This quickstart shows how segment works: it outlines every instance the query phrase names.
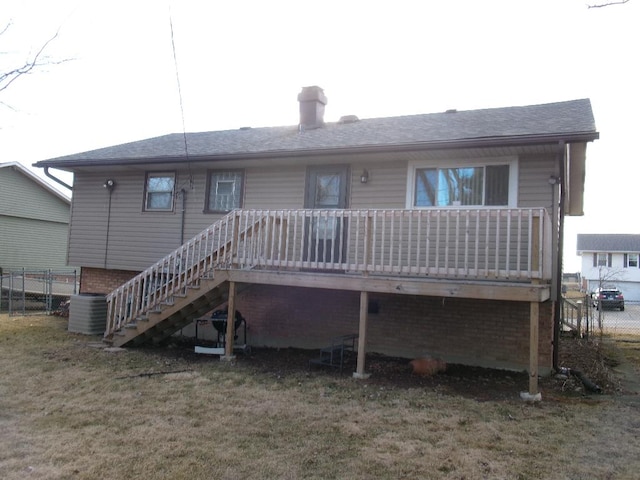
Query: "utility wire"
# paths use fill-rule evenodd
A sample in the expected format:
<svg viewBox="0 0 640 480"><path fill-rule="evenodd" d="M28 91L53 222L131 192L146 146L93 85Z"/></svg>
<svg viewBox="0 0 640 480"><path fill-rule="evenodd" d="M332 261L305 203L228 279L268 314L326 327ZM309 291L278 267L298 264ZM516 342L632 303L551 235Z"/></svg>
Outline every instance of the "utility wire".
<svg viewBox="0 0 640 480"><path fill-rule="evenodd" d="M182 129L184 149L187 165L189 172L189 181L190 187L192 187L193 181L189 159L188 144L187 140L185 118L183 100L177 59L175 43L173 23L170 4L169 6L169 18L171 42L176 78L179 100L179 104L181 113Z"/></svg>

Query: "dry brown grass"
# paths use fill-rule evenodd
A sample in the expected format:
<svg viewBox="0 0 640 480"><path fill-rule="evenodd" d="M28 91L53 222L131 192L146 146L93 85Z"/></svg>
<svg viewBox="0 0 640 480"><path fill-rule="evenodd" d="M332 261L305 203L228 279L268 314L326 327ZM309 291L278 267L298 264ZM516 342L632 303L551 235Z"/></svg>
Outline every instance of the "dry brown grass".
<svg viewBox="0 0 640 480"><path fill-rule="evenodd" d="M0 479L121 479L134 478L209 479L402 479L636 479L640 468L640 417L637 403L614 397L547 396L541 403L527 404L517 400L478 401L423 388L392 388L320 371L268 375L247 363L226 364L211 356L188 360L149 349L110 353L91 344L99 339L66 333L66 321L55 317L0 317Z"/></svg>

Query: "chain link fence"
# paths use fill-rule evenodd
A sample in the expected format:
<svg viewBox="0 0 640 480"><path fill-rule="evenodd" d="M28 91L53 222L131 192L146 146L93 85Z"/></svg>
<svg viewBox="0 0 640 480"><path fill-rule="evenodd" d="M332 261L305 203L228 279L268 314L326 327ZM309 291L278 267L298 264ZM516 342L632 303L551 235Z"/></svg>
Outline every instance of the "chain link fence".
<svg viewBox="0 0 640 480"><path fill-rule="evenodd" d="M640 303L627 301L623 310L605 308L599 309L589 294L570 298L563 298L562 305L562 323L564 328L575 332L582 337L588 337L593 334L605 334L613 337L620 336L640 336Z"/></svg>
<svg viewBox="0 0 640 480"><path fill-rule="evenodd" d="M78 276L75 270L58 271L50 270L28 270L13 271L0 275L0 312L7 312L12 315L49 314L58 312L63 315L68 311L68 302L71 296L78 292Z"/></svg>

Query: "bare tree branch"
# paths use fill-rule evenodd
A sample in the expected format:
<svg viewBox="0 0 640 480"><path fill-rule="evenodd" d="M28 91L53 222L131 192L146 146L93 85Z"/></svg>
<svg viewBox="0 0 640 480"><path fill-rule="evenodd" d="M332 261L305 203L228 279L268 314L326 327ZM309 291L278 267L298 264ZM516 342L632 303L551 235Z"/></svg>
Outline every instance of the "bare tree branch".
<svg viewBox="0 0 640 480"><path fill-rule="evenodd" d="M45 65L58 64L66 62L67 60L52 61L49 59L44 60L43 54L48 45L56 39L59 32L56 32L51 38L46 41L30 60L25 61L25 63L9 71L0 73L0 92L5 90L16 80L20 77L29 73L35 68ZM10 25L10 24L4 28L0 34L6 32Z"/></svg>
<svg viewBox="0 0 640 480"><path fill-rule="evenodd" d="M617 1L614 1L601 4L587 5L587 8L591 9L592 8L601 8L610 6L615 5L619 5L623 4L628 3L629 0L621 0Z"/></svg>
<svg viewBox="0 0 640 480"><path fill-rule="evenodd" d="M11 26L11 22L8 22L2 30L1 32L0 30L0 35L4 34L9 28Z"/></svg>

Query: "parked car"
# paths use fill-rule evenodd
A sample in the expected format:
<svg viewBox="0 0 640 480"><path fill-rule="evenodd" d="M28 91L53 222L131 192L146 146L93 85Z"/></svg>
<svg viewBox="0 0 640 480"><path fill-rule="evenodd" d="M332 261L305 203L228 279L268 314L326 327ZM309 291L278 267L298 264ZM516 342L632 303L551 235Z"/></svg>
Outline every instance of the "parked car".
<svg viewBox="0 0 640 480"><path fill-rule="evenodd" d="M618 308L622 311L624 311L624 297L622 293L618 288L612 287L608 287L604 288L597 288L592 294L592 298L593 306L599 309L612 308Z"/></svg>

